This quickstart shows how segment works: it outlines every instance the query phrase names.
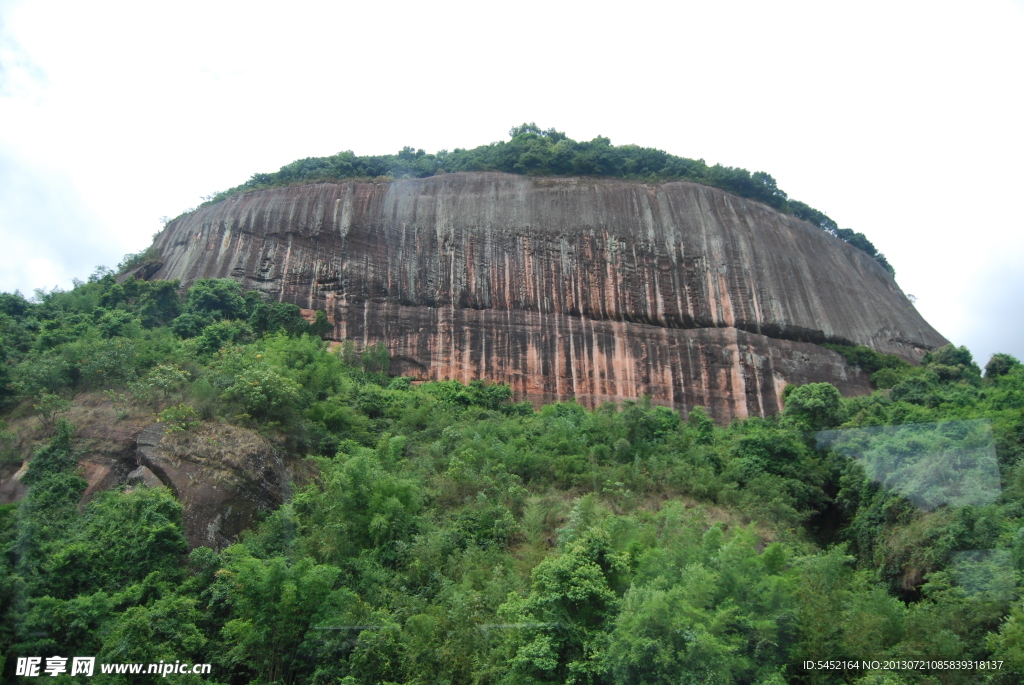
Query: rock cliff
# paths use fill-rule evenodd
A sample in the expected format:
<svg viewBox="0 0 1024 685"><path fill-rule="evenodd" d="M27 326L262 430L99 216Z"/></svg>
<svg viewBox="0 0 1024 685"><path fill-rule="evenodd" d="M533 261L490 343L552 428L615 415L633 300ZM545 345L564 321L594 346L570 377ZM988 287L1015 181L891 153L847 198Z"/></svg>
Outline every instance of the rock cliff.
<svg viewBox="0 0 1024 685"><path fill-rule="evenodd" d="M817 228L756 202L689 182L650 184L591 178L536 178L496 173L460 173L386 183L327 183L257 191L206 206L169 224L154 243L162 263L150 276L191 283L202 277L231 277L276 299L327 312L335 338L366 344L383 341L392 355L392 372L424 379L451 378L466 381L480 377L509 383L519 396L541 402L572 397L587 405L651 395L653 401L686 410L702 404L719 420L778 412L784 384L829 381L849 395L869 391L868 379L818 342L858 343L911 360L947 342L918 314L891 277L874 259Z"/></svg>

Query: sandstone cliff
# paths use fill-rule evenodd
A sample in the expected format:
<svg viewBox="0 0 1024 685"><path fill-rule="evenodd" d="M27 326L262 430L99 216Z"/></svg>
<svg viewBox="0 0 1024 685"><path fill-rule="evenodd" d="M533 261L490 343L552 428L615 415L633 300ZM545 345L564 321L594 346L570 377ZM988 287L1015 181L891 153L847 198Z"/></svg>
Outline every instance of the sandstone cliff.
<svg viewBox="0 0 1024 685"><path fill-rule="evenodd" d="M231 277L276 299L326 311L334 327L333 338L385 343L393 357L392 372L421 378L489 379L508 382L519 396L541 401L573 397L587 405L651 394L653 401L683 409L702 404L719 420L778 412L784 384L829 381L848 394L868 391L868 378L816 342L858 343L912 360L947 342L922 319L889 275L874 259L811 225L750 200L691 183L646 184L590 178L535 178L495 173L464 173L378 184L356 182L299 186L253 192L207 206L168 225L155 241L162 265L151 277L182 280L183 286L205 277Z"/></svg>

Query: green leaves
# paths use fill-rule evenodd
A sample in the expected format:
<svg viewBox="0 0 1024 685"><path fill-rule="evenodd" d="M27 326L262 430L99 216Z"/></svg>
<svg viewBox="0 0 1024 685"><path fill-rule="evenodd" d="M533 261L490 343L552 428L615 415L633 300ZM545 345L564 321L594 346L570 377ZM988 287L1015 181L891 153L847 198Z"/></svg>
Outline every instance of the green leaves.
<svg viewBox="0 0 1024 685"><path fill-rule="evenodd" d="M563 554L543 560L533 571L531 593L523 599L513 596L498 610L499 616L514 627L509 647L511 656L508 682L517 682L516 675L540 682L599 682L604 669L601 656L610 626L618 607L619 596L613 589L627 569L623 556L611 552L608 532L593 528L577 541L570 544Z"/></svg>
<svg viewBox="0 0 1024 685"><path fill-rule="evenodd" d="M690 679L695 682L732 683L753 665L742 653L744 637L731 629L736 622L737 609L733 606L709 607L707 600L693 596L693 590L703 583L714 583L713 574L697 567L687 576L687 585L663 589L651 586L634 588L627 594L622 611L611 639L607 658L615 683L675 684Z"/></svg>
<svg viewBox="0 0 1024 685"><path fill-rule="evenodd" d="M165 424L168 432L175 432L184 431L200 425L197 411L190 405L182 403L180 405L168 407L159 413L157 421Z"/></svg>
<svg viewBox="0 0 1024 685"><path fill-rule="evenodd" d="M241 344L252 342L254 335L275 334L279 332L294 335L311 332L311 326L302 316L299 306L287 303L266 303L254 290L243 294L239 283L232 279L200 279L189 289L181 314L172 322L172 330L182 338L198 338L197 349L204 354L212 354L227 344ZM324 313L315 323L315 334L319 335L331 328Z"/></svg>
<svg viewBox="0 0 1024 685"><path fill-rule="evenodd" d="M792 390L785 398L784 417L801 430L814 431L839 425L844 419L844 409L841 396L835 387L827 383L811 383Z"/></svg>
<svg viewBox="0 0 1024 685"><path fill-rule="evenodd" d="M353 455L341 455L335 460L319 459L322 487L308 490L297 497L295 503L298 524L306 537L307 549L318 558L340 564L364 550L370 551L381 561L395 563L401 554L399 544L409 540L418 527L418 515L423 494L414 480L400 477L382 467L379 457L372 450L353 446Z"/></svg>
<svg viewBox="0 0 1024 685"><path fill-rule="evenodd" d="M168 490L161 488L141 488L128 492L110 491L98 494L90 503L84 515L76 521L61 545L52 548L44 563L47 591L56 597L68 598L101 590L114 592L153 575L152 580L175 581L180 575L179 564L187 548L182 532L181 505Z"/></svg>
<svg viewBox="0 0 1024 685"><path fill-rule="evenodd" d="M173 663L180 661L195 663L205 661L203 650L209 640L197 626L201 616L195 599L172 594L158 599L148 605L131 607L116 616L111 622L109 632L97 657L99 663L156 663L161 661ZM102 681L112 683L146 682L155 683L163 681L160 677L153 675L143 676L107 675ZM207 678L191 674L175 675L177 681L191 685L206 682Z"/></svg>
<svg viewBox="0 0 1024 685"><path fill-rule="evenodd" d="M199 279L189 290L183 308L183 313L208 317L213 320L244 318L246 308L240 284L232 279Z"/></svg>
<svg viewBox="0 0 1024 685"><path fill-rule="evenodd" d="M262 364L258 363L242 370L235 378L234 384L224 391L223 398L239 402L249 415L260 420L284 420L299 401L300 389L297 383Z"/></svg>
<svg viewBox="0 0 1024 685"><path fill-rule="evenodd" d="M179 502L163 488L104 492L78 510L86 483L80 476L71 425L55 419L56 436L33 458L21 482L31 487L21 504L0 507L0 638L10 656L78 650L118 661L190 660L212 662L218 682L306 683L779 683L801 679L803 658L999 658L1021 669L1020 606L1010 604L1024 559L1024 370L1012 357L996 356L982 377L964 349L933 351L923 367L894 363L866 348L834 348L852 363L887 379L873 395L843 399L827 384L787 388L785 415L718 426L698 407L686 417L643 400L589 410L573 402L512 406L509 387L482 381L416 383L387 376L384 345L330 351L316 336L286 333L296 312L243 296L243 319L231 318L233 285L209 284L188 315L204 320L195 340L181 340L166 327L140 328L140 308L174 285L117 284L105 276L37 304L0 296L0 327L8 389L63 397L92 388L122 402L121 383L157 412L169 404L193 406L204 419L244 422L270 434L301 481L296 494L228 551L194 550L187 565ZM527 126L505 150L533 149L532 164L564 164L572 142ZM968 494L982 486L989 498L931 498L928 512L884 475ZM7 442L14 462L25 439L25 414L12 414ZM984 483L968 468L973 444L990 450ZM810 439L823 428L868 428L818 446ZM603 138L592 145L587 163L606 164L614 149ZM884 469L844 455L847 443L872 453ZM420 165L427 156L407 149L404 161ZM111 416L76 404L75 416ZM253 327L279 331L256 340ZM841 677L855 683L866 674L851 671ZM643 164L666 163L652 152ZM303 464L302 455L327 455Z"/></svg>
<svg viewBox="0 0 1024 685"><path fill-rule="evenodd" d="M752 529L725 530L716 525L699 534L705 523L699 514L668 506L659 516L657 541L639 556L637 572L623 600L603 659L615 683L757 682L775 673L787 663L794 640L793 617L797 604L797 573L791 566L791 550L777 542L758 554L759 539Z"/></svg>
<svg viewBox="0 0 1024 685"><path fill-rule="evenodd" d="M225 623L221 632L227 652L223 659L225 663L253 673L264 682L292 682L301 674L309 675L316 665L308 658L316 643L333 637L332 630L344 630L352 626L354 621L366 623L368 617L359 615L360 603L353 593L336 587L341 571L337 567L317 564L308 558L292 561L282 558L259 559L252 556L242 546L235 546L223 552L224 568L217 573L215 593L222 594L232 611L233 618Z"/></svg>
<svg viewBox="0 0 1024 685"><path fill-rule="evenodd" d="M1012 356L1007 354L994 354L985 367L985 375L986 379L993 379L1000 376L1004 376L1021 366L1020 362Z"/></svg>

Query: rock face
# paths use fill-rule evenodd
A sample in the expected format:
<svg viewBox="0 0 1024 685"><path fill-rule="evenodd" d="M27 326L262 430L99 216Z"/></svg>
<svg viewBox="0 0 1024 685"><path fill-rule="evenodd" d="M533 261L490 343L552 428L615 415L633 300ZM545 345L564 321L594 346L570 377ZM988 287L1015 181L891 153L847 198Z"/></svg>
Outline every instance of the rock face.
<svg viewBox="0 0 1024 685"><path fill-rule="evenodd" d="M848 394L868 392L868 379L818 342L858 343L911 360L947 342L922 319L887 272L869 256L805 222L719 190L685 182L650 184L587 178L540 179L496 173L468 173L386 183L327 183L252 192L203 208L169 224L155 241L162 265L151 277L182 280L183 286L206 277L232 277L274 299L328 312L336 338L367 344L383 341L392 355L392 372L424 379L490 379L509 383L519 396L541 402L572 397L587 405L651 395L653 401L685 411L702 404L719 420L778 412L784 384L829 381Z"/></svg>
<svg viewBox="0 0 1024 685"><path fill-rule="evenodd" d="M251 431L229 425L205 424L186 432L166 433L163 424L153 424L140 433L137 440L139 466L126 477L127 482L168 486L182 504L184 533L191 547L206 546L219 550L231 544L240 532L252 526L259 513L276 508L284 499L290 486L291 476L280 457L266 439Z"/></svg>
<svg viewBox="0 0 1024 685"><path fill-rule="evenodd" d="M78 505L81 512L98 493L118 487L168 487L182 504L184 533L191 547L206 546L220 550L233 543L242 531L252 527L261 513L277 508L296 486L309 482L314 468L307 463L291 460L257 432L240 427L213 423L204 423L186 432L165 432L165 424L151 422L150 417L137 417L126 420L115 419L108 402L105 407L75 405L70 416L84 424L76 433L73 448L78 457L79 472L87 484ZM6 462L0 465L0 505L21 501L28 493L30 487L21 482L30 462L26 458L22 463ZM22 446L22 453L31 453L48 440L44 432Z"/></svg>

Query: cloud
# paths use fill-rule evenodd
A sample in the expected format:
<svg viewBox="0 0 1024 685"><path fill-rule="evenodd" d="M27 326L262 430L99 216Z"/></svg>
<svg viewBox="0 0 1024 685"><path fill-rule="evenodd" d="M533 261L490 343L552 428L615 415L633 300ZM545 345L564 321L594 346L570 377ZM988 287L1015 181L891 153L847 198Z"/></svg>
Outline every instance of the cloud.
<svg viewBox="0 0 1024 685"><path fill-rule="evenodd" d="M964 299L972 303L961 328L948 336L959 345L966 345L971 351L977 363L983 367L993 353L1007 353L1024 360L1024 265L1024 257L1018 251L1010 251L1009 255L1001 261L989 264L975 275L967 289L969 294Z"/></svg>
<svg viewBox="0 0 1024 685"><path fill-rule="evenodd" d="M0 147L0 246L0 291L27 290L40 286L48 288L58 285L68 288L72 276L85 277L105 258L109 260L109 249L101 226L75 189L71 181L64 174L34 166L5 147Z"/></svg>

